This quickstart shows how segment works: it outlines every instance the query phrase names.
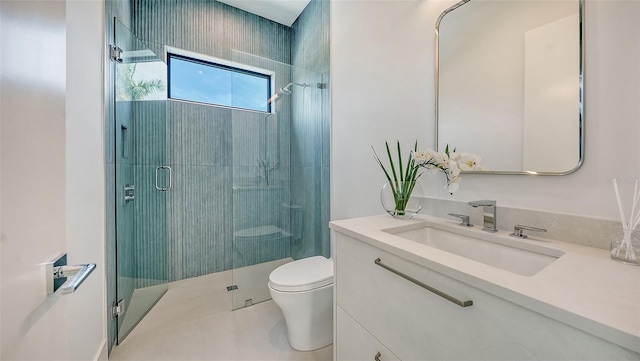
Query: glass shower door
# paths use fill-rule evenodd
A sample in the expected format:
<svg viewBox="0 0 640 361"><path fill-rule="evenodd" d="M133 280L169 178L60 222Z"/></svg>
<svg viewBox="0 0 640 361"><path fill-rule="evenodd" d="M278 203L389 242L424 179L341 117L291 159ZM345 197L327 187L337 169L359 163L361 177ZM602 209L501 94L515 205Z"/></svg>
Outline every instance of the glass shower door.
<svg viewBox="0 0 640 361"><path fill-rule="evenodd" d="M324 88L322 74L235 50L231 53L233 61L272 72L271 112L250 112L243 110L231 110L232 132L233 176L232 203L233 207L231 248L232 268L232 309L237 309L271 299L267 285L270 273L279 266L297 259L321 254L320 233L322 227L320 194L321 174L322 117Z"/></svg>
<svg viewBox="0 0 640 361"><path fill-rule="evenodd" d="M171 190L171 167L167 165L166 98L166 64L147 46L138 39L115 18L115 44L111 54L115 62L115 134L116 192L116 289L118 310L117 323L117 338L120 343L164 294L167 289L168 276L167 249L167 195Z"/></svg>

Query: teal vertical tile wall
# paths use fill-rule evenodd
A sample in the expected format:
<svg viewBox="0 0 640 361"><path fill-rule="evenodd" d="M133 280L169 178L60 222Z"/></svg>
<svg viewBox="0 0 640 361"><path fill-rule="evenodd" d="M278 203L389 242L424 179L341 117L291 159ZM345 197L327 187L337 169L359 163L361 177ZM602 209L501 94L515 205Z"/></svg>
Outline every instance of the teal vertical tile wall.
<svg viewBox="0 0 640 361"><path fill-rule="evenodd" d="M123 207L124 220L112 233L132 238L131 246L122 249L118 261L121 275L130 274L137 280L130 288L148 286L165 279L178 280L288 256L299 258L321 253L328 256L329 133L328 88L320 89L315 84L328 82L328 1L313 0L295 25L290 28L215 1L190 0L180 1L131 0L110 2L121 5L127 3L131 8L118 11L136 35L161 56L165 45L274 70L276 90L292 81L310 84L307 88L294 87L293 94L277 100L275 115L174 101L162 102L142 101L129 104L133 122L126 125L130 131L130 157L111 169L136 186L136 202L118 205L122 190L110 181L114 207ZM158 193L155 188L155 168L159 165L171 165L173 174L172 190ZM249 245L238 236L258 232L269 232L269 225L285 230L272 242ZM302 212L302 232L294 239L289 233L292 221L290 212L298 204ZM118 135L119 124L106 124L107 142L111 144ZM106 150L106 163L110 165L121 150L108 146ZM267 160L274 169L266 175L257 160Z"/></svg>
<svg viewBox="0 0 640 361"><path fill-rule="evenodd" d="M193 277L225 270L225 256L228 251L229 238L228 219L231 215L227 208L230 185L230 171L228 166L182 166L176 176L182 180L183 187L178 190L182 196L182 207L177 208L182 210L182 246L183 278Z"/></svg>
<svg viewBox="0 0 640 361"><path fill-rule="evenodd" d="M249 228L266 225L278 226L281 222L279 206L289 200L290 194L288 184L290 100L285 99L277 105L280 111L272 115L169 100L167 108L167 163L173 167L173 189L166 193L166 229L168 236L168 279L176 280L225 270L235 266L256 263L289 255L289 237L279 243L275 250L258 249L240 252L234 238L236 232ZM215 1L188 0L175 1L132 0L132 28L137 37L146 41L152 47L156 43L269 69L275 72L276 87L284 87L290 80L290 28ZM258 186L260 174L258 160L264 151L278 147L279 168L271 176L283 185L278 189L264 189L250 193L234 191L234 184L244 185L249 178ZM148 122L135 127L135 139L146 139L135 146L138 158L157 156L153 139L162 135L156 130L144 126L152 124ZM277 136L267 136L274 128ZM278 122L278 128L266 124ZM158 47L157 51L161 54L165 49ZM250 216L259 213L266 216ZM151 132L143 136L140 132Z"/></svg>
<svg viewBox="0 0 640 361"><path fill-rule="evenodd" d="M287 112L271 114L234 110L232 115L233 143L233 204L232 268L236 268L289 257L291 237L280 232L269 234L273 231L284 228L283 219L288 220L289 212L282 205L287 203L290 197L288 157L281 156L278 150L281 133L288 134L288 125L285 121ZM259 160L265 165L262 169L258 164Z"/></svg>
<svg viewBox="0 0 640 361"><path fill-rule="evenodd" d="M290 139L291 97L282 95L272 106L275 113L250 112L239 110L232 111L233 187L233 212L232 267L235 268L289 257L292 237L289 233L290 215L290 208L286 206L290 199ZM275 89L285 87L291 80L291 65L242 52L233 51L233 61L274 71Z"/></svg>
<svg viewBox="0 0 640 361"><path fill-rule="evenodd" d="M170 0L132 0L133 31L138 38L156 43L230 60L234 49L284 63L290 63L290 28L258 16L213 0L186 0L182 1Z"/></svg>
<svg viewBox="0 0 640 361"><path fill-rule="evenodd" d="M166 186L166 170L157 173L160 179L156 180L156 167L167 164L168 143L167 124L167 101L136 101L131 103L132 109L130 136L130 158L133 163L133 183L135 187L135 201L131 203L135 210L133 215L134 229L134 245L136 288L151 286L166 282L168 278L167 220L167 212L166 203L167 193L156 190L156 181Z"/></svg>
<svg viewBox="0 0 640 361"><path fill-rule="evenodd" d="M168 128L172 138L170 144L170 163L174 169L173 188L168 193L167 210L168 208L170 279L175 280L217 272L230 268L230 261L226 260L230 253L232 212L231 197L232 170L231 165L231 113L230 109L182 102L168 101Z"/></svg>
<svg viewBox="0 0 640 361"><path fill-rule="evenodd" d="M292 27L292 64L295 68L292 75L293 81L308 83L313 85L300 94L292 94L293 103L292 107L291 142L292 202L301 205L303 209L303 239L293 245L292 253L296 259L318 254L329 257L329 216L330 142L329 61L329 0L312 0ZM317 82L324 84L324 90L316 87Z"/></svg>

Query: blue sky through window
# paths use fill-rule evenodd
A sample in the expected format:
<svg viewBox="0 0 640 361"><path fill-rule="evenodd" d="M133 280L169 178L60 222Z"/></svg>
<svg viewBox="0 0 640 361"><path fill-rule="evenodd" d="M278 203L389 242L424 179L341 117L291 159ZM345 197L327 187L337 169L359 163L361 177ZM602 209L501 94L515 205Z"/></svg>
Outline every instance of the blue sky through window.
<svg viewBox="0 0 640 361"><path fill-rule="evenodd" d="M170 53L169 58L169 98L206 103L267 112L271 110L267 102L270 91L270 76L239 69L192 59L175 56Z"/></svg>

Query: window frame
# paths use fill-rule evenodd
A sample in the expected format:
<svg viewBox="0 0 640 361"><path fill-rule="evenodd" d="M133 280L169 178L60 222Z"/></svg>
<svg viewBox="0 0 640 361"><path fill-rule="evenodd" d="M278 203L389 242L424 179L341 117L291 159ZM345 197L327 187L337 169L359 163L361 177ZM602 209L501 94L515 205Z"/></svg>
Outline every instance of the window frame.
<svg viewBox="0 0 640 361"><path fill-rule="evenodd" d="M266 113L274 113L275 110L271 102L268 101L274 92L275 76L275 72L273 71L253 66L193 52L181 49L165 46L165 61L167 65L167 98L176 101L188 102L248 111ZM189 61L197 64L230 71L241 74L249 75L267 80L267 93L265 94L266 110L260 110L223 104L213 103L187 99L175 98L171 97L171 65L170 63L172 58L184 61Z"/></svg>

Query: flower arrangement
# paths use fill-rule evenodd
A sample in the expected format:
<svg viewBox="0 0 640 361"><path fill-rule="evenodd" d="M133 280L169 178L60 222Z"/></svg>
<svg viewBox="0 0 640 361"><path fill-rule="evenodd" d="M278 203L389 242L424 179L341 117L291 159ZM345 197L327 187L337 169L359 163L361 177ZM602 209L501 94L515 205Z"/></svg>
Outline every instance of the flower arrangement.
<svg viewBox="0 0 640 361"><path fill-rule="evenodd" d="M403 169L403 163L401 147L397 141L397 168L389 145L385 141L386 150L389 161L389 168L387 169L373 148L374 158L385 174L393 197L395 207L393 210L387 209L383 198L383 205L391 215L398 217L405 217L411 195L417 183L416 181L422 174L419 168L425 168L434 172L441 171L445 174L447 181L445 188L451 195L458 190L461 178L460 174L464 171L483 170L482 159L475 154L467 153L457 153L455 148L451 152L447 144L444 152L438 152L431 150L417 152L417 140L407 159L406 165ZM412 210L415 214L421 209L421 203Z"/></svg>
<svg viewBox="0 0 640 361"><path fill-rule="evenodd" d="M392 215L401 217L405 216L407 206L411 195L416 185L416 181L422 173L418 173L420 167L416 164L416 160L412 156L417 150L417 140L414 148L406 157L407 161L406 165L403 169L403 163L401 147L399 142L397 142L397 163L398 167L394 164L394 160L388 143L385 141L386 150L389 161L389 171L384 165L372 146L375 159L383 171L388 181L393 197L395 208L387 211Z"/></svg>
<svg viewBox="0 0 640 361"><path fill-rule="evenodd" d="M460 173L463 171L483 170L481 158L475 154L467 153L457 153L455 148L451 153L447 144L444 152L438 152L431 150L421 152L413 151L412 156L418 166L437 172L439 170L445 174L447 181L445 188L451 195L458 190L461 178Z"/></svg>

